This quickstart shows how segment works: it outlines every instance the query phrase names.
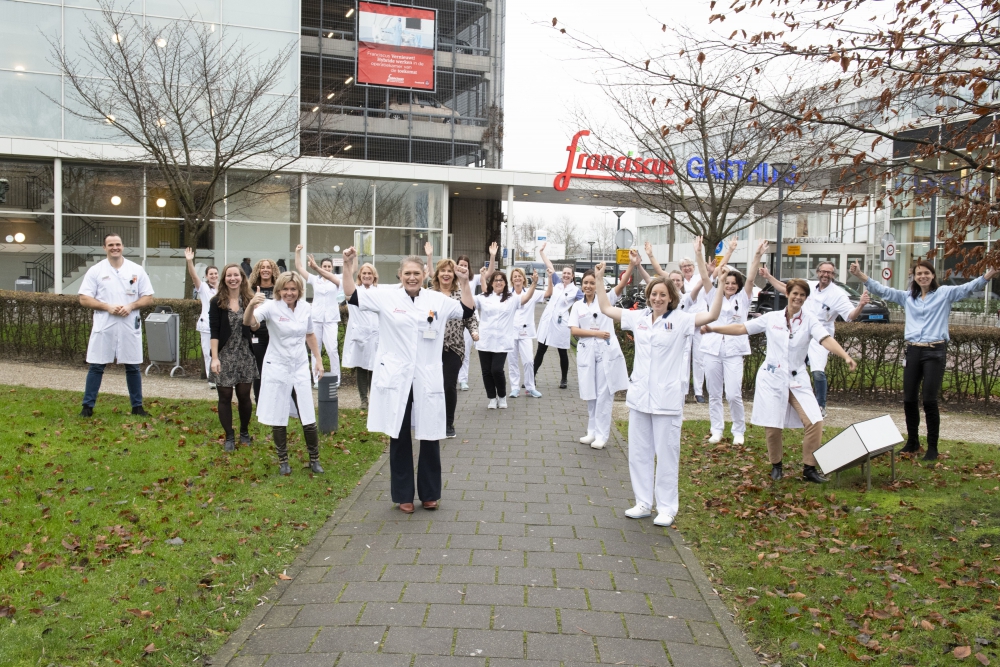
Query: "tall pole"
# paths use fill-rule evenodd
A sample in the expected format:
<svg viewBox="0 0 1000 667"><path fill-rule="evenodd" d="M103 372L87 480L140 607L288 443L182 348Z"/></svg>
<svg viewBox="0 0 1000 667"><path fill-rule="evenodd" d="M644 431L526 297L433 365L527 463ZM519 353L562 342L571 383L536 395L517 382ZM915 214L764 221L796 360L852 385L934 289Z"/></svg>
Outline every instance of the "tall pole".
<svg viewBox="0 0 1000 667"><path fill-rule="evenodd" d="M514 254L513 245L514 247L513 227L514 223L513 220L514 188L512 184L507 187L507 219L506 223L507 239L507 244L509 255L509 266L513 266ZM500 266L503 266L502 258L500 258Z"/></svg>
<svg viewBox="0 0 1000 667"><path fill-rule="evenodd" d="M783 177L779 172L778 191L777 220L777 230L776 249L773 274L777 281L781 281L781 270L782 248L783 233L782 229L783 221L783 205L784 191L783 187L784 181ZM774 302L774 309L779 310L779 292L775 289Z"/></svg>
<svg viewBox="0 0 1000 667"><path fill-rule="evenodd" d="M54 202L53 223L54 248L53 269L53 294L63 294L63 250L62 246L63 232L62 201L62 163L61 158L55 158L53 176L53 198Z"/></svg>
<svg viewBox="0 0 1000 667"><path fill-rule="evenodd" d="M625 211L620 209L612 211L617 216L616 232L615 253L615 284L619 284L619 265L617 259L617 233L621 228L621 218Z"/></svg>
<svg viewBox="0 0 1000 667"><path fill-rule="evenodd" d="M592 269L594 265L593 260L593 247L595 243L595 241L589 241L590 251L590 261L591 267Z"/></svg>

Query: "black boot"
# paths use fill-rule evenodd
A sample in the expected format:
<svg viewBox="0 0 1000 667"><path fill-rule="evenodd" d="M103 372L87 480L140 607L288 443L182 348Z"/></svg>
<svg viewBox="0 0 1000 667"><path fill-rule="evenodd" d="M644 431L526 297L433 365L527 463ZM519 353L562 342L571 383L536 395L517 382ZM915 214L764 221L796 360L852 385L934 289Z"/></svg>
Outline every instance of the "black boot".
<svg viewBox="0 0 1000 667"><path fill-rule="evenodd" d="M562 389L566 389L568 384L567 381L567 377L563 376L560 383L559 388Z"/></svg>
<svg viewBox="0 0 1000 667"><path fill-rule="evenodd" d="M922 459L926 461L933 461L937 460L939 456L937 447L933 445L929 445L926 452Z"/></svg>
<svg viewBox="0 0 1000 667"><path fill-rule="evenodd" d="M912 440L908 439L906 445L898 452L901 454L906 454L917 453L920 449L920 445L919 438Z"/></svg>
<svg viewBox="0 0 1000 667"><path fill-rule="evenodd" d="M224 452L233 452L235 449L235 442L233 433L228 433L225 438L224 447Z"/></svg>
<svg viewBox="0 0 1000 667"><path fill-rule="evenodd" d="M253 440L251 436L248 432L241 432L239 437L241 445L249 446L252 444Z"/></svg>
<svg viewBox="0 0 1000 667"><path fill-rule="evenodd" d="M782 462L772 464L772 469L770 475L772 480L776 482L783 478L783 473Z"/></svg>
<svg viewBox="0 0 1000 667"><path fill-rule="evenodd" d="M291 474L291 470L288 462L287 441L287 431L286 427L280 426L273 426L273 437L278 458L279 464L279 474L286 476Z"/></svg>
<svg viewBox="0 0 1000 667"><path fill-rule="evenodd" d="M829 481L827 478L820 474L816 467L811 465L804 465L802 479L805 481L815 483L825 483Z"/></svg>
<svg viewBox="0 0 1000 667"><path fill-rule="evenodd" d="M372 372L366 369L360 367L356 369L356 377L359 395L362 409L368 409L368 397Z"/></svg>
<svg viewBox="0 0 1000 667"><path fill-rule="evenodd" d="M303 432L310 458L309 466L312 472L318 474L322 474L324 470L319 462L319 451L317 425L315 423L303 426Z"/></svg>

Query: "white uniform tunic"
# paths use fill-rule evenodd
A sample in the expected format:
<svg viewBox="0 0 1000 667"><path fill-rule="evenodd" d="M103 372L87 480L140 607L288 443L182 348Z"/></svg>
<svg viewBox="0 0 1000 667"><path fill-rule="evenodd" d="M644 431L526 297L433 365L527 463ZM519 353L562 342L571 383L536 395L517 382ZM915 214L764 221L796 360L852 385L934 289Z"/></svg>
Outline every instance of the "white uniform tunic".
<svg viewBox="0 0 1000 667"><path fill-rule="evenodd" d="M814 394L805 363L811 341L818 342L829 336L823 325L803 310L791 322L791 332L786 321L786 310L782 310L768 313L747 322L745 326L749 334L765 333L767 341L766 356L757 373L753 411L751 423L758 426L780 428L799 428L803 426L795 409L790 406L789 393L793 394L812 423L822 422L822 415Z"/></svg>
<svg viewBox="0 0 1000 667"><path fill-rule="evenodd" d="M198 289L197 294L202 306L202 311L195 329L199 332L201 341L206 377L210 377L211 347L211 337L208 313L211 299L217 294L217 289L210 287L206 281L202 280Z"/></svg>
<svg viewBox="0 0 1000 667"><path fill-rule="evenodd" d="M722 357L733 356L745 356L751 353L748 335L728 336L716 333L708 333L701 336L700 351L704 354L709 354ZM720 314L714 325L742 324L746 322L750 307L750 300L745 291L741 289L731 297L723 296ZM704 298L710 303L714 300L716 288L712 288Z"/></svg>
<svg viewBox="0 0 1000 667"><path fill-rule="evenodd" d="M89 341L86 359L87 363L102 364L117 362L123 364L141 364L143 360L142 335L140 312L137 308L124 318L102 310L94 310L93 326ZM124 305L136 302L142 297L154 294L148 275L143 268L130 260L124 259L120 269L115 269L106 258L91 267L85 275L78 294L89 296L103 303L115 305Z"/></svg>
<svg viewBox="0 0 1000 667"><path fill-rule="evenodd" d="M360 289L356 292L360 311L378 314L379 339L371 391L367 427L369 431L384 433L393 438L398 438L411 388L413 393L411 424L418 440L440 440L446 436L446 425L442 357L446 320L463 318L462 302L433 290L421 289L414 300L402 289Z"/></svg>
<svg viewBox="0 0 1000 667"><path fill-rule="evenodd" d="M532 340L536 337L535 314L535 307L538 301L542 299L544 295L542 290L536 289L527 304L519 305L515 313L514 324L514 348L507 358L512 391L519 393L522 383L528 393L535 390L533 367L533 345ZM514 292L514 297L520 299L524 292L519 293Z"/></svg>
<svg viewBox="0 0 1000 667"><path fill-rule="evenodd" d="M308 274L308 284L313 286L312 316L314 323L323 322L341 322L338 298L341 287L321 276Z"/></svg>
<svg viewBox="0 0 1000 667"><path fill-rule="evenodd" d="M257 406L257 418L260 423L273 426L286 426L292 407L292 390L295 390L299 417L303 426L315 423L311 378L305 337L313 331L310 304L303 299L296 304L294 311L282 300L268 300L255 309L254 316L258 322L267 322L269 341L263 362L261 377L261 389Z"/></svg>
<svg viewBox="0 0 1000 667"><path fill-rule="evenodd" d="M574 305L579 290L574 283L567 286L560 282L554 285L552 294L540 319L537 332L539 343L559 349L570 349L570 335L568 321L570 309Z"/></svg>
<svg viewBox="0 0 1000 667"><path fill-rule="evenodd" d="M716 333L702 334L700 348L709 396L709 412L712 435L721 437L724 430L723 393L729 401L733 435L745 434L745 415L742 397L742 386L744 367L743 357L751 353L748 335L726 336ZM750 299L744 290L740 289L733 296L723 296L718 324L745 324L750 306ZM714 299L717 288L712 288L705 298L710 302Z"/></svg>
<svg viewBox="0 0 1000 667"><path fill-rule="evenodd" d="M479 317L479 340L476 345L478 350L486 352L510 352L514 349L515 329L514 324L516 312L520 303L520 297L511 294L506 301L501 302L501 297L494 294L487 295L479 294L474 297Z"/></svg>
<svg viewBox="0 0 1000 667"><path fill-rule="evenodd" d="M621 328L633 332L635 350L632 373L626 399L629 408L647 413L661 415L681 415L684 401L684 390L682 383L686 386L683 359L695 327L696 314L675 310L652 322L652 310L648 308L639 311L622 311Z"/></svg>
<svg viewBox="0 0 1000 667"><path fill-rule="evenodd" d="M569 319L569 326L587 330L604 331L610 333L610 338L606 340L595 337L580 337L577 343L577 360L580 394L581 399L589 401L598 399L596 391L597 381L596 375L598 365L603 370L607 392L612 396L618 391L626 390L629 386L629 378L626 364L615 330L613 321L601 312L596 296L591 304L587 304L586 297L574 304ZM613 304L620 298L612 291L608 295Z"/></svg>
<svg viewBox="0 0 1000 667"><path fill-rule="evenodd" d="M704 369L702 360L701 341L702 335L697 328L693 333L688 351L690 367L695 396L701 396L704 383ZM691 305L683 310L685 312L694 314L708 312L709 306L706 296L707 287L711 289L711 285L705 286L703 285L696 298L691 299ZM684 284L686 293L692 292L694 287L701 282L700 277L694 277L689 280L685 279ZM688 380L684 379L685 394Z"/></svg>
<svg viewBox="0 0 1000 667"><path fill-rule="evenodd" d="M518 306L515 314L514 325L517 339L532 339L537 337L537 332L535 322L535 306L544 296L543 290L536 288L534 293L526 304ZM514 292L514 297L518 299L518 304L525 291L519 293Z"/></svg>
<svg viewBox="0 0 1000 667"><path fill-rule="evenodd" d="M809 281L810 295L804 303L802 309L819 321L830 335L834 335L836 318L839 316L846 321L854 308L846 291L831 282L826 289L820 291L818 281ZM814 341L809 345L808 360L811 372L825 372L825 368L830 352Z"/></svg>
<svg viewBox="0 0 1000 667"><path fill-rule="evenodd" d="M379 337L378 320L378 314L370 311L363 311L357 306L348 304L349 318L345 333L343 363L344 368L363 368L367 370L374 370ZM356 289L363 292L380 289L376 286L366 287L359 284Z"/></svg>

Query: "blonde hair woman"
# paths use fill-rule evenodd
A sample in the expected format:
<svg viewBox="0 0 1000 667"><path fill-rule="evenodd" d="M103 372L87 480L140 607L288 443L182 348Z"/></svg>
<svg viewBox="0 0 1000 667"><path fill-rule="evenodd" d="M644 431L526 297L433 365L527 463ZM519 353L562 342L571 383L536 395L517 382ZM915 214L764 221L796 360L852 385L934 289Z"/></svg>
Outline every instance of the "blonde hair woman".
<svg viewBox="0 0 1000 667"><path fill-rule="evenodd" d="M354 368L362 409L367 411L370 384L375 364L375 356L378 346L378 317L376 313L361 310L358 306L348 303L349 316L345 334L342 366L349 368ZM357 288L366 290L378 288L378 272L371 263L366 263L361 266L355 279Z"/></svg>
<svg viewBox="0 0 1000 667"><path fill-rule="evenodd" d="M528 302L517 307L514 320L514 347L508 356L508 364L511 386L510 398L517 398L523 385L528 395L538 399L543 395L535 388L533 365L533 339L537 337L534 314L536 303L544 297L544 292L536 290ZM513 294L519 296L523 294L529 284L524 270L516 266L511 272L511 283Z"/></svg>
<svg viewBox="0 0 1000 667"><path fill-rule="evenodd" d="M270 339L264 361L257 411L258 422L272 427L280 474L290 475L287 448L287 426L292 400L296 406L309 454L309 468L316 474L325 472L319 463L318 432L316 428L311 379L306 347L312 352L317 377L323 377L323 368L311 318L311 305L304 300L305 287L301 277L291 271L279 275L274 286L274 298L269 300L259 288L244 313L243 322L256 332L266 320L270 323Z"/></svg>
<svg viewBox="0 0 1000 667"><path fill-rule="evenodd" d="M243 324L244 311L253 298L247 278L238 264L232 263L224 267L217 295L210 301L208 315L210 331L210 371L209 380L215 384L218 395L218 418L225 432L224 451L235 450L235 434L233 429L232 402L234 389L237 397L240 422L240 444L251 445L249 426L252 414L251 392L254 381L259 379L259 373L251 347L252 332L249 326Z"/></svg>
<svg viewBox="0 0 1000 667"><path fill-rule="evenodd" d="M445 328L442 356L446 413L446 438L456 437L457 433L454 427L454 417L457 404L458 376L466 354L464 335L467 331L474 342L479 340L478 322L473 316L467 319L454 319L447 322ZM461 293L455 277L456 262L446 257L437 263L431 281L433 289L454 299L461 301Z"/></svg>
<svg viewBox="0 0 1000 667"><path fill-rule="evenodd" d="M255 265L249 277L249 284L252 292L260 291L268 299L272 298L274 292L275 280L279 277L280 272L275 262L270 259L261 259ZM255 331L252 337L251 345L258 371L258 379L254 380L253 389L255 403L259 400L261 385L260 375L269 340L269 333L266 325L262 324L259 329Z"/></svg>

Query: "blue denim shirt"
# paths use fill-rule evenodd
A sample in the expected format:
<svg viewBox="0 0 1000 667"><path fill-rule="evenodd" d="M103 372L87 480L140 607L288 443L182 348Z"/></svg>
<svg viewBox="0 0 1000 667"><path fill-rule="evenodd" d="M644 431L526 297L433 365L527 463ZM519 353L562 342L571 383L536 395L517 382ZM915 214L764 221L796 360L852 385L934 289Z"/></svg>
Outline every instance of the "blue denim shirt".
<svg viewBox="0 0 1000 667"><path fill-rule="evenodd" d="M929 343L942 340L949 341L948 322L952 303L968 297L975 291L984 287L987 281L982 276L967 283L957 286L940 286L935 291L927 293L923 298L911 298L911 292L887 287L870 278L864 285L871 293L883 299L902 305L906 314L904 337L907 343Z"/></svg>

